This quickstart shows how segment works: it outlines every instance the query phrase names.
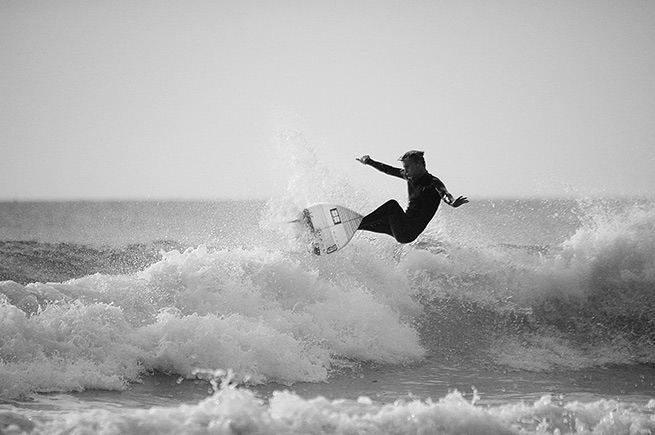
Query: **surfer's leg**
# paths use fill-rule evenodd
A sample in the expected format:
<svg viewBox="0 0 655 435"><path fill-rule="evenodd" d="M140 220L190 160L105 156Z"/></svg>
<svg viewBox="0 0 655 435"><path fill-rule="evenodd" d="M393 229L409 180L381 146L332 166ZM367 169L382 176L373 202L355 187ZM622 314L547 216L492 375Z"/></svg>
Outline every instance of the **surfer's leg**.
<svg viewBox="0 0 655 435"><path fill-rule="evenodd" d="M393 200L389 200L368 215L364 217L358 228L360 230L364 230L379 233L387 234L393 237L400 243L408 243L416 238L411 236L412 232L404 211L397 201Z"/></svg>
<svg viewBox="0 0 655 435"><path fill-rule="evenodd" d="M394 200L390 200L379 207L364 217L361 222L358 228L360 230L364 230L379 233L387 234L393 236L393 233L391 229L391 224L388 217L389 215L389 210L395 208L394 203L399 207L398 203Z"/></svg>

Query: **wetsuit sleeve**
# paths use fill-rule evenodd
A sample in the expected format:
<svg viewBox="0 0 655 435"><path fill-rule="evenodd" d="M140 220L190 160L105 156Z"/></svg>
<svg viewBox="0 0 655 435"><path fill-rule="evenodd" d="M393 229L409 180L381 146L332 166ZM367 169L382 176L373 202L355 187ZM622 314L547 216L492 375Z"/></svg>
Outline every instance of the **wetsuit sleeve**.
<svg viewBox="0 0 655 435"><path fill-rule="evenodd" d="M389 175L404 179L403 169L393 167L380 162L375 161L369 158L366 164L369 165L382 172Z"/></svg>
<svg viewBox="0 0 655 435"><path fill-rule="evenodd" d="M430 185L437 190L442 198L447 192L448 194L448 191L444 183L438 178L432 175L433 179Z"/></svg>

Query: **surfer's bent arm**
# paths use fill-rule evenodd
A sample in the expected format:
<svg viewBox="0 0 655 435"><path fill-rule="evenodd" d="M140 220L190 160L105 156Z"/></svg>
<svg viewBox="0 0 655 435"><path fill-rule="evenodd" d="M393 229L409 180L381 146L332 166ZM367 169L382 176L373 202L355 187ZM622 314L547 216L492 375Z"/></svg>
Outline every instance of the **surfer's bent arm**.
<svg viewBox="0 0 655 435"><path fill-rule="evenodd" d="M458 207L469 202L466 197L461 196L456 199L454 199L453 195L448 191L445 185L441 180L436 177L433 177L432 185L437 191L445 203L453 207Z"/></svg>
<svg viewBox="0 0 655 435"><path fill-rule="evenodd" d="M432 187L435 188L441 197L447 204L451 204L453 200L453 196L449 193L444 183L438 178L433 176L433 180L431 184Z"/></svg>
<svg viewBox="0 0 655 435"><path fill-rule="evenodd" d="M357 159L362 164L371 166L376 169L386 174L400 178L405 178L403 170L399 168L393 167L383 163L376 161L372 159L367 154L362 157Z"/></svg>

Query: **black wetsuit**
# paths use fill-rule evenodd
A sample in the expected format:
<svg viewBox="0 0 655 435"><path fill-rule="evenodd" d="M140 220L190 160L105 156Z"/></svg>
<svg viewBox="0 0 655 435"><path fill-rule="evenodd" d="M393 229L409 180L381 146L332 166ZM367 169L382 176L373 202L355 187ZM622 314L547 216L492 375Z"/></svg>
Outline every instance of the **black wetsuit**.
<svg viewBox="0 0 655 435"><path fill-rule="evenodd" d="M415 240L424 230L435 214L441 201L441 196L437 189L445 191L445 185L436 177L426 172L423 176L413 181L406 178L403 169L397 168L369 159L367 164L386 174L407 180L409 203L407 209L403 210L396 200L390 200L363 218L358 229L391 235L400 243L408 243Z"/></svg>

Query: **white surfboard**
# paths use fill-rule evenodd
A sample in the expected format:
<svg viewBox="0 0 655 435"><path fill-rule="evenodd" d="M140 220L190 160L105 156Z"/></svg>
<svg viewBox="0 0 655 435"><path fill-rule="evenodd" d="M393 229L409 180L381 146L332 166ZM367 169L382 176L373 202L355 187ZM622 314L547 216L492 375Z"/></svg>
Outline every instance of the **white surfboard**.
<svg viewBox="0 0 655 435"><path fill-rule="evenodd" d="M310 206L303 210L298 220L305 225L308 231L310 240L310 248L311 252L318 256L332 253L337 251L347 245L354 235L363 217L363 216L345 207L325 203L321 203Z"/></svg>

